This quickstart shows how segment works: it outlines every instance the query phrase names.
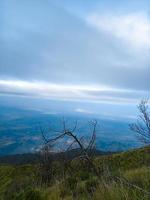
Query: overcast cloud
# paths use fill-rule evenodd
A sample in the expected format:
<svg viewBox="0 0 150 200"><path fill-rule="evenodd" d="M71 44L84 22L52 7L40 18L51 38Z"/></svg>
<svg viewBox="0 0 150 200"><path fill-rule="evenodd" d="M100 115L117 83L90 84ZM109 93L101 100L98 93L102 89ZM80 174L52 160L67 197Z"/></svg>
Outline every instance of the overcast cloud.
<svg viewBox="0 0 150 200"><path fill-rule="evenodd" d="M0 38L0 93L3 95L7 94L25 96L33 96L33 97L64 100L100 102L125 103L137 102L142 98L148 97L150 92L149 76L150 72L150 14L149 10L150 6L150 2L145 0L141 1L131 1L129 0L121 2L116 0L97 1L99 0L89 1L78 0L73 2L66 0L62 1L56 0L48 0L44 1L40 0L6 0L0 2L0 7L1 11L0 18L1 25Z"/></svg>

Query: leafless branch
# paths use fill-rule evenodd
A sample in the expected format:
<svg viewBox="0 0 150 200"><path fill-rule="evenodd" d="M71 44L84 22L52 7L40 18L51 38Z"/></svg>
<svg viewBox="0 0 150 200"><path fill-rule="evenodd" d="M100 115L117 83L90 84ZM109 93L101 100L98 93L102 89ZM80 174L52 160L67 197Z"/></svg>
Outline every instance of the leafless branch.
<svg viewBox="0 0 150 200"><path fill-rule="evenodd" d="M139 137L137 138L141 139L139 140L147 144L150 144L150 115L148 103L148 100L142 100L138 107L139 113L140 113L139 118L136 123L131 124L129 125L131 130L137 133Z"/></svg>
<svg viewBox="0 0 150 200"><path fill-rule="evenodd" d="M70 129L66 127L66 122L64 118L64 116L62 122L63 127L63 131L54 131L60 134L57 135L53 137L55 138L50 139L46 137L44 132L41 128L41 131L43 138L45 142L45 145L52 145L52 143L58 142L58 141L66 136L72 139L72 143L69 146L66 151L69 151L72 147L74 145L80 149L78 157L79 158L87 162L95 172L98 176L98 172L97 169L92 160L90 156L95 146L96 134L96 130L97 122L95 119L92 123L91 121L92 127L92 135L90 141L85 145L86 144L82 141L83 137L79 138L75 133L75 131L77 127L78 124L76 120L75 123L74 128ZM53 129L48 129L51 130L53 133Z"/></svg>

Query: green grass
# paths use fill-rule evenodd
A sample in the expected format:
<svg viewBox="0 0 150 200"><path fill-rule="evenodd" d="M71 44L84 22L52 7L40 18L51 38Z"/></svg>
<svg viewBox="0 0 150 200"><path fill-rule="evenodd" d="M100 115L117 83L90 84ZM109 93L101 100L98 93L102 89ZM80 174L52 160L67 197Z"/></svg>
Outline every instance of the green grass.
<svg viewBox="0 0 150 200"><path fill-rule="evenodd" d="M143 192L134 187L130 187L122 182L118 182L114 180L107 177L108 174L115 175L121 175L126 179L132 184L136 185L146 191L150 191L150 147L147 147L139 149L130 151L112 155L106 156L97 157L95 160L96 165L101 169L105 169L100 178L98 177L91 172L82 167L81 164L76 162L72 167L72 169L67 175L63 176L59 169L55 169L54 180L47 186L40 185L38 181L38 170L37 166L33 165L20 166L16 167L12 166L0 166L0 200L64 200L74 200L72 199L81 200L89 200L87 199L97 200L146 200L150 199L150 196L148 196ZM55 166L59 168L58 162Z"/></svg>
<svg viewBox="0 0 150 200"><path fill-rule="evenodd" d="M132 150L125 152L111 155L105 156L100 157L102 158L97 158L96 161L97 165L101 166L102 168L102 166L106 167L105 166L109 167L109 169L113 171L133 169L138 168L142 166L150 166L150 147L143 147L145 148L135 149L137 150Z"/></svg>

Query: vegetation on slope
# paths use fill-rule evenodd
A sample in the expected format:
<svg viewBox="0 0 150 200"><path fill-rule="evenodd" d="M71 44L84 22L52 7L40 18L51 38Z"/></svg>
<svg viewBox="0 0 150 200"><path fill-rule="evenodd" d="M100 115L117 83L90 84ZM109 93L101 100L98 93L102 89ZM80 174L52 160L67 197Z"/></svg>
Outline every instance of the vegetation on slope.
<svg viewBox="0 0 150 200"><path fill-rule="evenodd" d="M149 167L150 159L150 147L146 147L140 149L116 154L97 157L94 161L101 170L101 176L99 177L94 174L92 170L88 170L84 164L76 161L67 169L65 169L61 162L57 161L53 162L53 176L48 184L43 184L41 178L41 174L40 167L37 165L11 166L0 166L0 199L3 200L58 200L62 199L69 200L75 199L84 200L88 199L99 200L142 200L142 199L146 200L150 199L150 196L148 192L150 187L150 165ZM115 179L115 177L122 177L129 182L125 183L123 179Z"/></svg>

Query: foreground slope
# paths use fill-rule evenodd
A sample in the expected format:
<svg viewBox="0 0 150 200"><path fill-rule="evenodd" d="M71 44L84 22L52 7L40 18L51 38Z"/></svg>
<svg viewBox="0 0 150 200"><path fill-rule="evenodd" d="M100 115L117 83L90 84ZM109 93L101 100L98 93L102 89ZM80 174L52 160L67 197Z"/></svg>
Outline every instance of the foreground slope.
<svg viewBox="0 0 150 200"><path fill-rule="evenodd" d="M56 168L54 176L55 176L55 180L48 185L44 185L40 183L38 176L38 169L37 165L26 165L22 166L0 165L0 199L5 199L9 200L13 199L24 200L57 200L64 199L68 200L74 199L85 200L83 199L106 200L123 200L121 199L130 200L139 200L143 199L146 200L150 199L150 196L148 192L150 187L150 147L146 147L139 149L125 152L111 155L101 156L97 157L95 160L96 165L103 171L100 178L98 177L80 166L80 163L75 163L70 176L69 172L66 176L61 174L61 169ZM126 184L122 181L111 178L110 177L120 176L125 178L131 185Z"/></svg>

